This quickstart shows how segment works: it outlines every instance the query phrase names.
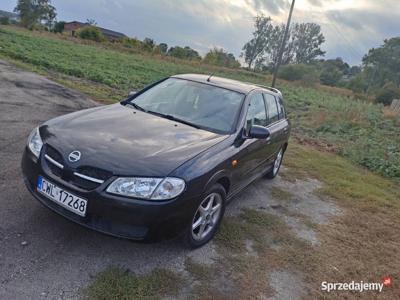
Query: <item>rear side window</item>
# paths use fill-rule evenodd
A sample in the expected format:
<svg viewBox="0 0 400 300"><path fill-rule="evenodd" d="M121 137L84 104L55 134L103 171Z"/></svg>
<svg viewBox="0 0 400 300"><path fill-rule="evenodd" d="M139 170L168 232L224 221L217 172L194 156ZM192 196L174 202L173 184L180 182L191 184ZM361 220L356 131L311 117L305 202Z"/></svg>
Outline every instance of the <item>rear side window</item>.
<svg viewBox="0 0 400 300"><path fill-rule="evenodd" d="M246 133L249 133L250 127L253 125L257 125L266 126L267 124L267 116L266 114L264 101L263 97L261 93L260 93L253 95L250 100L249 106L246 119Z"/></svg>
<svg viewBox="0 0 400 300"><path fill-rule="evenodd" d="M285 110L282 99L281 98L277 98L278 107L279 113L279 119L284 119L286 117Z"/></svg>
<svg viewBox="0 0 400 300"><path fill-rule="evenodd" d="M264 94L264 96L268 113L268 124L270 124L279 120L279 113L277 103L275 97L269 94Z"/></svg>

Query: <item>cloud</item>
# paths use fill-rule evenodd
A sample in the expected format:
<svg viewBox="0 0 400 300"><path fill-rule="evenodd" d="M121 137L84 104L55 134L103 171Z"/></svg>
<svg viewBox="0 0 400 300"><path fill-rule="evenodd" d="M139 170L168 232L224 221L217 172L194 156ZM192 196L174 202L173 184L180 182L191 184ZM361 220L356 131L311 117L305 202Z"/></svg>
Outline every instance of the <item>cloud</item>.
<svg viewBox="0 0 400 300"><path fill-rule="evenodd" d="M287 11L288 7L290 6L288 1L282 0L271 0L267 1L263 0L246 0L246 1L249 5L253 5L256 10L258 11L262 10L272 15L277 15L283 12L283 11Z"/></svg>

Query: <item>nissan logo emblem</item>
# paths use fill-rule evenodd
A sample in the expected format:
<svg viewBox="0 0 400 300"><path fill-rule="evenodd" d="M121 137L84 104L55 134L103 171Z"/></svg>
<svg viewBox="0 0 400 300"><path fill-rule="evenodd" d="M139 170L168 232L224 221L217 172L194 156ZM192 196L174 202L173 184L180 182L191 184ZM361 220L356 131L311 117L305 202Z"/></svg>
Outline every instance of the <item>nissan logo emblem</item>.
<svg viewBox="0 0 400 300"><path fill-rule="evenodd" d="M81 152L79 151L73 151L69 154L68 158L70 162L76 162L80 160L81 156Z"/></svg>

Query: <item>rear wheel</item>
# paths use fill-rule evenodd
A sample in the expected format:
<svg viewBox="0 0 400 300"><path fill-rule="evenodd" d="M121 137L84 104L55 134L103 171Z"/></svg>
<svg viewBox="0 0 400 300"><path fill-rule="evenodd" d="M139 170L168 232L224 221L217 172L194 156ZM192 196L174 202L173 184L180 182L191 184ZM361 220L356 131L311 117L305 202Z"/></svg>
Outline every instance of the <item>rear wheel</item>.
<svg viewBox="0 0 400 300"><path fill-rule="evenodd" d="M278 153L273 164L273 168L264 176L267 178L272 179L276 177L279 171L281 166L284 153L284 152L283 148L281 148Z"/></svg>
<svg viewBox="0 0 400 300"><path fill-rule="evenodd" d="M224 188L219 184L215 184L206 194L195 212L190 225L185 234L185 240L189 247L196 248L205 244L213 238L219 227L225 210L225 205L226 193Z"/></svg>

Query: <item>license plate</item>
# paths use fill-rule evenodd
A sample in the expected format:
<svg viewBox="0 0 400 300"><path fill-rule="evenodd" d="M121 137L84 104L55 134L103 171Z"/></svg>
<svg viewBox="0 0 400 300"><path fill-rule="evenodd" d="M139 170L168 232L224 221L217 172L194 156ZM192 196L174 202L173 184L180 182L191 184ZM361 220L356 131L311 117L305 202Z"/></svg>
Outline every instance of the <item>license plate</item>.
<svg viewBox="0 0 400 300"><path fill-rule="evenodd" d="M81 216L85 216L86 212L87 204L87 200L81 198L65 190L50 182L46 179L39 175L37 183L37 190L51 200L55 202L65 208Z"/></svg>

